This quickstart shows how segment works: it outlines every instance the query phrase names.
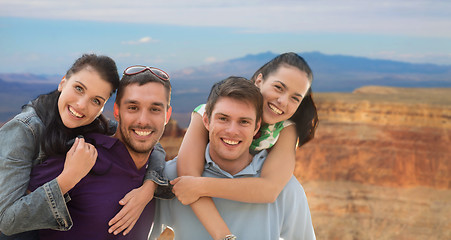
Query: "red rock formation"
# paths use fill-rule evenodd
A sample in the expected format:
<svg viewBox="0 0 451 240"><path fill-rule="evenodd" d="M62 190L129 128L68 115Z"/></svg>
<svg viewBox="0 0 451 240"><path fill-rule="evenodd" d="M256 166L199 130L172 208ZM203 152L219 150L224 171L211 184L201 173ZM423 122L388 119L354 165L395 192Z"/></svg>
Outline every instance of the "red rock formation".
<svg viewBox="0 0 451 240"><path fill-rule="evenodd" d="M179 147L180 147L184 135L186 131L186 129L181 129L178 125L177 121L173 119L170 119L170 120L166 126L162 137L160 141L166 152L166 160L168 160L172 159L177 156Z"/></svg>
<svg viewBox="0 0 451 240"><path fill-rule="evenodd" d="M443 96L441 104L422 98L435 94L437 99L441 97L433 90L427 94L421 89L421 94L416 94L414 89L384 88L390 91L390 95L370 93L359 90L351 94L316 94L320 123L314 140L297 151L298 165L295 175L304 181L314 180L335 181L351 181L369 184L395 187L424 186L451 189L451 123L451 104L443 104L451 101L451 90Z"/></svg>
<svg viewBox="0 0 451 240"><path fill-rule="evenodd" d="M180 128L176 120L172 119L171 118L167 124L166 123L164 134L163 132L163 137L168 138L176 138L183 137L186 131L185 129Z"/></svg>
<svg viewBox="0 0 451 240"><path fill-rule="evenodd" d="M416 89L371 87L360 89L351 94L339 93L316 94L315 99L318 106L320 122L315 138L309 143L297 150L297 158L295 174L303 185L307 193L313 221L318 239L451 239L451 166L451 89Z"/></svg>

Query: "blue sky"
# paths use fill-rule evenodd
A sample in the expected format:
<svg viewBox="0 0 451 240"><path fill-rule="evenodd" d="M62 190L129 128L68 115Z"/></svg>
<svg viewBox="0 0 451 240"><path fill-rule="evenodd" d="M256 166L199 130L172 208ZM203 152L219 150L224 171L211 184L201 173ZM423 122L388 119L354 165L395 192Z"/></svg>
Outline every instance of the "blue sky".
<svg viewBox="0 0 451 240"><path fill-rule="evenodd" d="M319 51L326 54L337 54L395 60L416 63L430 63L451 65L451 1L407 0L382 0L378 1L358 0L306 0L302 1L286 0L273 1L241 0L217 1L197 0L185 1L181 0L159 1L134 0L128 1L96 0L61 1L57 0L0 0L0 73L63 74L82 53L92 52L113 57L121 70L130 65L141 64L160 67L170 72L193 66L198 66L268 51L279 53L288 51L301 52Z"/></svg>

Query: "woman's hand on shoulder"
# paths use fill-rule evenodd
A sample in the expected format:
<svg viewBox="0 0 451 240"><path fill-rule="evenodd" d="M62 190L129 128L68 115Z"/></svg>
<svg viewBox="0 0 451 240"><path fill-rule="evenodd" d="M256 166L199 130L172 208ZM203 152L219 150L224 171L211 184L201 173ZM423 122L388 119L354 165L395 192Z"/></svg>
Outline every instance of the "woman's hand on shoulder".
<svg viewBox="0 0 451 240"><path fill-rule="evenodd" d="M73 188L81 179L87 175L94 165L96 161L97 157L97 151L95 147L90 143L86 143L83 138L76 138L75 142L67 153L64 165L64 169L57 179L63 194Z"/></svg>

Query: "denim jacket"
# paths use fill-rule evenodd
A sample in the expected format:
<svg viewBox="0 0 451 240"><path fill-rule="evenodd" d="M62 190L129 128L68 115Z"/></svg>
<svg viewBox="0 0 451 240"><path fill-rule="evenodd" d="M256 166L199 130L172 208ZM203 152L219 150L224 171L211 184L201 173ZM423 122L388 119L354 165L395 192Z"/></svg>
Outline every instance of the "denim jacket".
<svg viewBox="0 0 451 240"><path fill-rule="evenodd" d="M29 195L26 195L31 168L46 158L39 144L40 136L44 131L44 126L41 120L31 106L26 106L21 113L5 124L0 130L0 231L8 235L35 229L48 228L59 230L67 230L73 225L67 210L64 197L60 190L58 183L55 179L45 184Z"/></svg>
<svg viewBox="0 0 451 240"><path fill-rule="evenodd" d="M44 126L41 120L31 106L25 106L21 113L17 115L10 121L6 123L0 129L0 239L7 239L3 234L10 235L27 231L46 228L63 231L68 230L72 227L72 221L65 202L70 200L67 194L64 197L55 178L49 182L38 188L30 194L26 195L31 170L33 166L43 161L46 157L40 146L40 137L44 130ZM156 193L161 194L160 198L173 198L169 181L161 175L164 167L164 161L165 153L160 144L151 155L150 162L145 179L153 181L164 188L159 187Z"/></svg>

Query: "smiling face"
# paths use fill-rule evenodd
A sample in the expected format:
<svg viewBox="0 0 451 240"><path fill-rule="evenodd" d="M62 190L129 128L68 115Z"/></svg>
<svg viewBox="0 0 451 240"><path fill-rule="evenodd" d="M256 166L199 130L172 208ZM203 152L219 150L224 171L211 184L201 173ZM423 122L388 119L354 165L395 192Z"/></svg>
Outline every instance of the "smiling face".
<svg viewBox="0 0 451 240"><path fill-rule="evenodd" d="M136 83L131 84L125 87L120 103L114 105L114 115L119 124L118 130L115 136L124 143L132 157L145 155L149 154L151 150L161 137L163 133L165 125L169 119L171 114L170 107L168 110L168 103L165 88L161 83L155 82L150 82L143 85Z"/></svg>
<svg viewBox="0 0 451 240"><path fill-rule="evenodd" d="M282 65L274 72L267 76L263 76L260 74L255 81L256 86L258 86L263 96L263 122L265 123L272 124L289 119L295 112L309 88L310 84L306 73L294 67Z"/></svg>
<svg viewBox="0 0 451 240"><path fill-rule="evenodd" d="M112 87L110 83L101 78L99 74L95 70L90 67L87 67L74 74L69 78L63 78L58 87L58 90L61 94L58 100L58 108L61 119L64 125L69 128L74 128L88 125L94 121L96 117L100 115L104 105L110 96L110 92L112 91Z"/></svg>
<svg viewBox="0 0 451 240"><path fill-rule="evenodd" d="M209 120L205 114L203 118L205 126L209 132L210 152L211 159L219 165L223 169L232 174L239 171L246 166L252 158L249 152L249 148L254 136L259 128L259 123L256 122L256 111L254 106L247 102L227 97L222 97L215 103Z"/></svg>

